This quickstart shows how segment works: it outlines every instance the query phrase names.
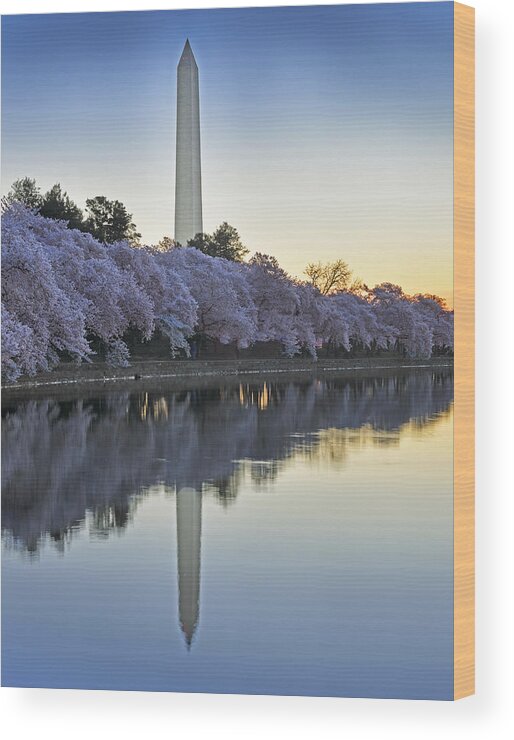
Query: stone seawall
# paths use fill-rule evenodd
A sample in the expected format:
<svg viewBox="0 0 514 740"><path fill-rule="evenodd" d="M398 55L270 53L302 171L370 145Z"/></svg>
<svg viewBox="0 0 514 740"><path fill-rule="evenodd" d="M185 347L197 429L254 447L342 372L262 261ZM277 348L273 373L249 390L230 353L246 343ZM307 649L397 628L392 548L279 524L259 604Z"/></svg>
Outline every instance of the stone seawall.
<svg viewBox="0 0 514 740"><path fill-rule="evenodd" d="M134 361L129 368L113 368L101 362L81 365L63 364L53 371L32 377L24 377L2 386L4 396L19 395L26 391L38 389L45 390L76 387L107 387L128 386L135 389L137 384L170 381L184 381L192 379L211 380L226 377L257 378L261 376L284 376L300 374L307 376L330 373L347 374L364 374L434 367L447 368L453 366L453 359L449 357L438 357L422 360L410 360L402 358L377 357L373 358L335 359L314 361L302 358L223 360L179 360L156 360Z"/></svg>

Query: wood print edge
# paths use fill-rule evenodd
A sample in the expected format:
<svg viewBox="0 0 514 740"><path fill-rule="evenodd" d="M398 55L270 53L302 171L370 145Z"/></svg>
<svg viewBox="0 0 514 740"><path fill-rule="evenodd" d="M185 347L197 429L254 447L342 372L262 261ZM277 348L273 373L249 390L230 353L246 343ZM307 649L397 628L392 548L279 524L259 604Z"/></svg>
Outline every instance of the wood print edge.
<svg viewBox="0 0 514 740"><path fill-rule="evenodd" d="M474 478L474 170L475 163L474 142L474 8L454 2L454 246L455 374L454 453L454 700L475 693L475 647Z"/></svg>

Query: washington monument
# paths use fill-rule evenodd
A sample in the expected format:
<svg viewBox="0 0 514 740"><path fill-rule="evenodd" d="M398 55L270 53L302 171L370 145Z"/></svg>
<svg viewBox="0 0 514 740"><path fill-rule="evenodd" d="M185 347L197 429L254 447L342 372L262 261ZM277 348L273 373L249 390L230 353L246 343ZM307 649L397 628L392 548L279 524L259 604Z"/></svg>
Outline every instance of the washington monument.
<svg viewBox="0 0 514 740"><path fill-rule="evenodd" d="M177 69L177 104L176 127L176 178L175 201L175 240L184 246L198 233L203 231L202 219L201 171L198 67L189 42L187 39Z"/></svg>
<svg viewBox="0 0 514 740"><path fill-rule="evenodd" d="M177 527L177 548L180 624L189 649L198 623L199 613L200 583L202 498L201 491L185 488L177 492L176 497Z"/></svg>

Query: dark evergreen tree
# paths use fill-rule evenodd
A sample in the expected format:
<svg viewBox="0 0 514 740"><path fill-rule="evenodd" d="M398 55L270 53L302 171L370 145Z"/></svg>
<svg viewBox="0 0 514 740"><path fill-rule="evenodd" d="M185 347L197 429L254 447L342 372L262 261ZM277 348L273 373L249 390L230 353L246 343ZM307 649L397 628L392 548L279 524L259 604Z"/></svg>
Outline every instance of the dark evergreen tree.
<svg viewBox="0 0 514 740"><path fill-rule="evenodd" d="M214 257L221 257L228 260L241 262L249 250L244 246L236 229L225 221L211 235L203 233L196 234L194 238L188 241L187 246L196 248L205 254Z"/></svg>
<svg viewBox="0 0 514 740"><path fill-rule="evenodd" d="M84 230L90 233L101 242L109 244L127 239L132 245L138 245L141 235L136 231L136 227L132 220L132 214L128 213L126 208L119 200L108 200L104 195L86 200L86 210L88 215L84 224Z"/></svg>
<svg viewBox="0 0 514 740"><path fill-rule="evenodd" d="M67 193L62 191L60 184L57 183L44 195L40 209L40 215L57 220L63 220L68 222L68 227L72 229L83 229L83 215L80 209L69 197Z"/></svg>
<svg viewBox="0 0 514 740"><path fill-rule="evenodd" d="M42 200L40 190L36 183L35 179L25 177L16 180L12 185L10 190L5 199L7 205L17 202L21 203L32 209L39 210L41 206Z"/></svg>

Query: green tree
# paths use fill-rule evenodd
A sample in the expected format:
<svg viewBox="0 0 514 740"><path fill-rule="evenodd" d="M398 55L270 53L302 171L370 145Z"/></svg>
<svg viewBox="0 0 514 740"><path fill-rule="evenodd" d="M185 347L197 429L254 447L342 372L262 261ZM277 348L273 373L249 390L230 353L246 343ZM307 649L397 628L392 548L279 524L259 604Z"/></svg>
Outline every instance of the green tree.
<svg viewBox="0 0 514 740"><path fill-rule="evenodd" d="M40 209L40 214L48 218L67 221L70 229L83 229L83 215L80 209L69 197L67 193L62 191L60 184L55 184L43 197Z"/></svg>
<svg viewBox="0 0 514 740"><path fill-rule="evenodd" d="M196 234L194 238L188 241L187 246L197 248L205 254L214 257L221 257L228 260L241 262L249 251L243 244L236 229L224 221L214 232L212 235L201 233Z"/></svg>
<svg viewBox="0 0 514 740"><path fill-rule="evenodd" d="M16 180L12 185L10 190L5 199L6 203L9 205L15 202L21 203L25 205L29 208L39 210L42 202L40 190L36 183L35 179L25 177Z"/></svg>
<svg viewBox="0 0 514 740"><path fill-rule="evenodd" d="M132 214L128 213L126 207L118 200L108 200L104 195L86 200L86 210L88 215L83 228L100 241L108 244L127 239L134 246L138 246L141 235L136 231L136 227L132 220Z"/></svg>

